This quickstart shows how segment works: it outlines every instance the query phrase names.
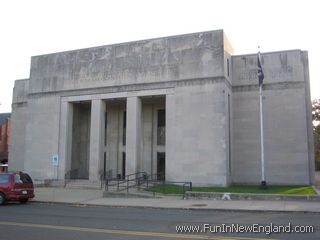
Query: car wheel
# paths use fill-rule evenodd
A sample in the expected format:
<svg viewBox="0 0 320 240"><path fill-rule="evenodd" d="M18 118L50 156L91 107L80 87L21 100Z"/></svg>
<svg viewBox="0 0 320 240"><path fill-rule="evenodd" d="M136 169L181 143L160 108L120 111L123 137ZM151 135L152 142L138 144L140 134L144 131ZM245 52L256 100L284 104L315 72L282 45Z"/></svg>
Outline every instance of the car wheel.
<svg viewBox="0 0 320 240"><path fill-rule="evenodd" d="M4 204L5 200L5 197L3 193L0 193L0 205Z"/></svg>
<svg viewBox="0 0 320 240"><path fill-rule="evenodd" d="M24 204L28 202L28 198L26 199L21 199L20 202L22 204Z"/></svg>

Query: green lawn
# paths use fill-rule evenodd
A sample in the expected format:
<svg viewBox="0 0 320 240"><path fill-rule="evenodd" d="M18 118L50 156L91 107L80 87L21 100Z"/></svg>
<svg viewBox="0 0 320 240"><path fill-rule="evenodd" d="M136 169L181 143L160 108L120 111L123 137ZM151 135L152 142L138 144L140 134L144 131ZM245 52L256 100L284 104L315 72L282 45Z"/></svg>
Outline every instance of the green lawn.
<svg viewBox="0 0 320 240"><path fill-rule="evenodd" d="M183 190L182 186L180 186L172 184L161 184L163 185L154 186L156 187L151 187L145 190L152 192L154 191L158 193L169 194L183 194ZM186 190L189 190L187 187Z"/></svg>
<svg viewBox="0 0 320 240"><path fill-rule="evenodd" d="M245 193L268 194L293 194L312 195L316 193L311 186L268 186L268 189L260 189L260 186L244 185L234 185L227 187L193 187L191 191L202 192L220 192L241 193ZM154 191L159 193L168 194L182 194L183 190L181 186L176 185L172 184L167 184L161 185L155 187L151 187L146 190L149 191ZM188 188L185 189L188 190Z"/></svg>

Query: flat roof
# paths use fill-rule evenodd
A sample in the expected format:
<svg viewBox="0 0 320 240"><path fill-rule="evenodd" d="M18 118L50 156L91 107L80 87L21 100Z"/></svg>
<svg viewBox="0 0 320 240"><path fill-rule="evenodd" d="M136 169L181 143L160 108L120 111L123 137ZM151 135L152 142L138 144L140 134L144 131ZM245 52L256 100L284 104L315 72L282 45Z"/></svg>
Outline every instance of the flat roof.
<svg viewBox="0 0 320 240"><path fill-rule="evenodd" d="M71 52L84 50L93 49L104 47L111 47L128 44L133 43L137 43L147 41L163 39L175 38L180 37L189 36L206 33L220 32L224 32L224 30L222 29L218 29L216 30L212 30L196 32L190 33L173 35L169 36L159 37L143 39L130 41L118 43L112 43L110 44L97 46L89 47L82 48L70 50L55 52L50 53L46 54L42 54L31 56L32 58L34 57L38 57L56 54L65 53Z"/></svg>

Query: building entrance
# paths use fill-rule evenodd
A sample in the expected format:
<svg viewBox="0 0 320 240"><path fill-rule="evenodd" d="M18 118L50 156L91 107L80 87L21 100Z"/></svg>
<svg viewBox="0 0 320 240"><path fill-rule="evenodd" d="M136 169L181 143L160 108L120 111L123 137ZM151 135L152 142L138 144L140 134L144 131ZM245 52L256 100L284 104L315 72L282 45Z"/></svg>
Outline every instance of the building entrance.
<svg viewBox="0 0 320 240"><path fill-rule="evenodd" d="M158 180L163 180L164 182L165 178L165 152L158 152L157 155L157 176Z"/></svg>
<svg viewBox="0 0 320 240"><path fill-rule="evenodd" d="M90 131L91 109L91 102L83 102L79 103L73 103L73 112L72 135L72 145L71 160L71 164L70 179L89 179L89 158L90 136Z"/></svg>
<svg viewBox="0 0 320 240"><path fill-rule="evenodd" d="M122 179L125 179L126 173L126 154L127 153L123 152L122 157Z"/></svg>

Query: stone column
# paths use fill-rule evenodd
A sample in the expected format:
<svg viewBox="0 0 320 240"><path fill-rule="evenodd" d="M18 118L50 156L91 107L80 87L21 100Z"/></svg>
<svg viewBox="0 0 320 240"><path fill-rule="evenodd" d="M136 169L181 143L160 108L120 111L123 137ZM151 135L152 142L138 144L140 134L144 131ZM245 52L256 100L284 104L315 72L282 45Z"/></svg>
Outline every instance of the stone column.
<svg viewBox="0 0 320 240"><path fill-rule="evenodd" d="M179 156L177 157L176 150L176 147L179 142L177 142L182 140L182 138L178 139L177 138L177 134L175 131L179 126L176 125L176 121L175 114L176 111L175 106L176 108L175 101L175 96L172 94L167 94L166 97L166 129L165 152L166 162L165 167L166 165L165 174L166 174L165 179L169 181L174 181L176 180L176 176L179 175L179 171L181 170L175 160L180 157Z"/></svg>
<svg viewBox="0 0 320 240"><path fill-rule="evenodd" d="M126 175L131 174L137 172L139 168L138 163L140 158L141 136L141 99L135 96L133 97L127 97L127 111L126 134Z"/></svg>
<svg viewBox="0 0 320 240"><path fill-rule="evenodd" d="M71 103L67 102L61 102L60 120L60 124L59 126L60 130L59 139L59 163L58 178L60 179L64 179L65 177L65 173L71 169L71 165L72 139L72 133L73 111L73 107Z"/></svg>
<svg viewBox="0 0 320 240"><path fill-rule="evenodd" d="M101 166L103 159L102 145L103 141L102 142L104 135L104 127L103 127L105 115L105 104L102 100L98 99L99 100L95 99L96 100L92 100L91 107L91 115L90 138L90 148L89 171L89 180L95 181L100 180L99 170L101 169Z"/></svg>

